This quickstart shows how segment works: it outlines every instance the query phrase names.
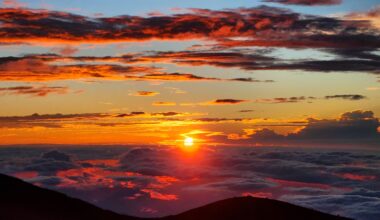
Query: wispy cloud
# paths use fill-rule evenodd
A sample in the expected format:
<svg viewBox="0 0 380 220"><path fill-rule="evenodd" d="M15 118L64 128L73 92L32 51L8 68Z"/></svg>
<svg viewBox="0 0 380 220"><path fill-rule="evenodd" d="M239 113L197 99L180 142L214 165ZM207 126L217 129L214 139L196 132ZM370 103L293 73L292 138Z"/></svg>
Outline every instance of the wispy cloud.
<svg viewBox="0 0 380 220"><path fill-rule="evenodd" d="M349 94L345 95L337 95L325 96L325 99L339 99L354 100L354 101L359 100L366 99L366 97L362 95L354 94Z"/></svg>
<svg viewBox="0 0 380 220"><path fill-rule="evenodd" d="M69 88L64 86L18 86L14 87L4 87L0 88L0 95L28 95L32 97L42 97L47 96L51 94L58 94L63 95L61 94L66 94L69 92Z"/></svg>
<svg viewBox="0 0 380 220"><path fill-rule="evenodd" d="M151 104L154 106L175 106L177 105L176 102L161 101L158 101Z"/></svg>
<svg viewBox="0 0 380 220"><path fill-rule="evenodd" d="M159 95L160 94L159 92L147 91L137 91L136 93L132 93L129 95L134 96L146 96L150 97Z"/></svg>
<svg viewBox="0 0 380 220"><path fill-rule="evenodd" d="M240 104L245 102L249 102L248 100L232 99L219 99L215 100L205 103L207 105L231 105Z"/></svg>

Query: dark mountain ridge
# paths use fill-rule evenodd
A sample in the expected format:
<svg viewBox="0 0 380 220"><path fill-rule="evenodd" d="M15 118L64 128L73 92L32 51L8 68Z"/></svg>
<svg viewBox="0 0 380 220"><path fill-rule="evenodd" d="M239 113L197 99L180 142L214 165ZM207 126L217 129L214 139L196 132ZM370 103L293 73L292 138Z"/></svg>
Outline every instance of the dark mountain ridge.
<svg viewBox="0 0 380 220"><path fill-rule="evenodd" d="M0 174L0 220L138 220L143 218L122 215L106 210L102 209L83 201L69 197L61 193L46 189L41 188L12 177ZM348 218L330 215L313 210L274 200L249 197L239 197L220 201L198 208L176 215L156 219L169 220L348 220Z"/></svg>

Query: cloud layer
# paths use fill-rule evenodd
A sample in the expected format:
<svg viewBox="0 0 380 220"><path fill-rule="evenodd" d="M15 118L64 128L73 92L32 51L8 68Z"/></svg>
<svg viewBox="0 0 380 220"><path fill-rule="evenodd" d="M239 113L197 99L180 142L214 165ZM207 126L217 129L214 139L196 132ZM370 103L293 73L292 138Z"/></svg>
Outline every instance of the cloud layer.
<svg viewBox="0 0 380 220"><path fill-rule="evenodd" d="M84 199L101 207L124 213L142 216L159 216L176 213L216 200L234 196L255 195L288 201L323 211L350 217L360 220L371 220L379 217L380 204L378 198L380 190L379 180L380 176L379 167L380 156L372 151L345 151L284 148L218 147L204 147L190 157L178 148L154 147L119 147L97 148L96 146L84 148L62 148L56 149L45 146L44 148L0 148L3 158L0 162L0 172L17 176L35 184L64 192L72 196ZM20 155L24 160L19 160Z"/></svg>

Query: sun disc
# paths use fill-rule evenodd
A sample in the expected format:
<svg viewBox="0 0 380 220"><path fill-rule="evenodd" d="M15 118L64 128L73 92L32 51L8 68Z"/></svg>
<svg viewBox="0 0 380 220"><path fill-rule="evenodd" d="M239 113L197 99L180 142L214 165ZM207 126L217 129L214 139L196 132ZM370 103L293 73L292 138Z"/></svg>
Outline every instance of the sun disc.
<svg viewBox="0 0 380 220"><path fill-rule="evenodd" d="M194 141L193 138L189 137L186 137L184 140L184 145L188 147L190 147L194 145Z"/></svg>

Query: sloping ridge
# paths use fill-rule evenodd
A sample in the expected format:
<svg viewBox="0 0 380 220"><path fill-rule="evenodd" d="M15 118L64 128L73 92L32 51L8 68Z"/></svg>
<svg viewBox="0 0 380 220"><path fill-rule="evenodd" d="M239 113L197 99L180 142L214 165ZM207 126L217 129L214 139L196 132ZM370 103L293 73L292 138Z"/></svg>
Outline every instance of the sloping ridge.
<svg viewBox="0 0 380 220"><path fill-rule="evenodd" d="M269 199L249 197L239 197L237 198L233 198L220 201L198 208L191 210L175 216L166 217L165 220L209 220L213 219L218 220L349 220L347 218L331 215L283 202Z"/></svg>
<svg viewBox="0 0 380 220"><path fill-rule="evenodd" d="M15 178L0 174L0 220L137 220L141 218L122 215L102 209L80 200L69 197L61 193L46 189L43 189ZM249 197L242 197L224 200L191 210L178 215L161 218L163 220L347 220L347 218L339 217L326 214L309 209L274 200Z"/></svg>
<svg viewBox="0 0 380 220"><path fill-rule="evenodd" d="M113 212L104 210L83 201L69 197L61 193L35 186L18 179L0 174L0 220L137 220L138 218L120 215Z"/></svg>

